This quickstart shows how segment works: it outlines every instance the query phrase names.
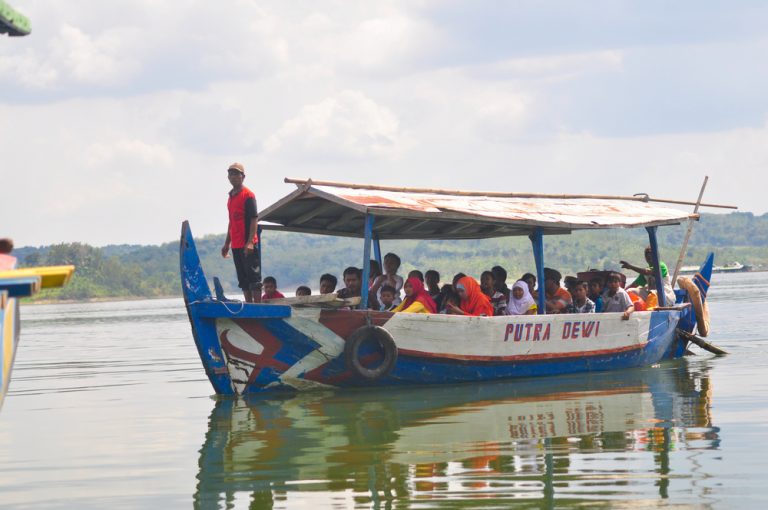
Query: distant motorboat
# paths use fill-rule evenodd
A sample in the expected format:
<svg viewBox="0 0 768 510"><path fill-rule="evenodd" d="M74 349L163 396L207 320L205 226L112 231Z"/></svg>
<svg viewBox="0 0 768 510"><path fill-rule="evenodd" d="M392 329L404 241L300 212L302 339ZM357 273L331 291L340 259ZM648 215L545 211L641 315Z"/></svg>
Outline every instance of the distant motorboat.
<svg viewBox="0 0 768 510"><path fill-rule="evenodd" d="M752 266L739 263L740 262L734 262L721 266L714 266L712 270L713 273L729 273L748 272L753 270ZM695 274L699 270L699 266L683 266L680 271L680 274Z"/></svg>

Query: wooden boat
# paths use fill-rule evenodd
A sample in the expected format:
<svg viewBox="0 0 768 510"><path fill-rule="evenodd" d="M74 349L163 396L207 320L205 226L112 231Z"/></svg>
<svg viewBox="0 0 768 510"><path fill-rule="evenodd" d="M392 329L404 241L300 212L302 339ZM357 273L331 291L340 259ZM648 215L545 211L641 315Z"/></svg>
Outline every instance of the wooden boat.
<svg viewBox="0 0 768 510"><path fill-rule="evenodd" d="M0 408L10 383L11 374L19 339L20 328L19 319L19 299L34 295L42 289L60 287L68 283L74 271L74 266L50 266L44 267L13 269L0 272Z"/></svg>
<svg viewBox="0 0 768 510"><path fill-rule="evenodd" d="M621 369L649 365L684 354L687 341L678 339L677 328L692 332L696 319L683 291L677 291L679 303L665 303L661 278L658 274L660 306L651 312L637 312L624 321L621 313L546 315L542 291L536 316L475 317L433 314L410 314L334 308L338 303L328 303L286 299L280 304L243 304L213 297L199 259L188 222L182 224L180 262L183 293L199 355L217 394L231 395L290 390L455 383ZM442 190L393 189L296 180L297 189L264 211L259 220L278 230L363 238L363 282L368 281L368 259L381 259L380 241L391 239L470 239L522 235L531 239L539 282L544 281L544 238L581 229L646 228L653 253L654 266L659 268L656 229L698 216L656 204L648 197L610 197L450 192ZM705 298L713 259L710 255L696 282ZM363 285L361 303L367 303L367 287Z"/></svg>

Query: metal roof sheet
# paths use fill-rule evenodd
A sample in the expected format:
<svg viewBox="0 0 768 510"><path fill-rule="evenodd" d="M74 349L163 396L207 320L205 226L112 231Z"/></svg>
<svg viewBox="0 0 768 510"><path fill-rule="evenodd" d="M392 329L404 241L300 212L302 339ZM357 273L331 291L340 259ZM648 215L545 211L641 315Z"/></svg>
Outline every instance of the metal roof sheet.
<svg viewBox="0 0 768 510"><path fill-rule="evenodd" d="M686 219L699 217L683 211L637 200L586 198L553 198L484 196L438 193L426 193L316 186L307 183L265 210L259 220L273 223L269 228L284 230L342 236L362 237L366 213L374 216L374 232L381 239L469 239L531 234L536 227L541 227L545 234L561 234L580 229L629 228L677 224Z"/></svg>

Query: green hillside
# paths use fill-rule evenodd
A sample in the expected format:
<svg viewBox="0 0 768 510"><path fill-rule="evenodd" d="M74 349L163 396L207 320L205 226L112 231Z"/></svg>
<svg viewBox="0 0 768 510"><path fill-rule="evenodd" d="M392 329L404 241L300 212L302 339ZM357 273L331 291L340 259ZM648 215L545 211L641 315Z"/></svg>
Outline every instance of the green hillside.
<svg viewBox="0 0 768 510"><path fill-rule="evenodd" d="M67 243L36 248L28 247L18 249L15 253L23 266L74 264L77 270L71 284L64 288L44 292L38 299L74 299L171 296L180 295L178 268L178 245L175 241L160 245L114 245L98 248L80 243ZM437 269L446 280L459 271L478 277L482 271L498 264L508 269L510 279L535 269L529 242L526 238L502 238L476 241L395 241L382 243L382 252L395 251L403 260L403 275L412 269ZM263 274L277 277L279 289L291 292L299 285L308 285L316 290L320 274L327 272L340 276L345 266L361 266L362 240L266 231L263 235ZM715 251L717 263L739 262L759 268L768 268L768 213L758 217L750 213L732 213L727 215L704 214L695 228L684 263L693 265L701 263L709 251ZM572 235L545 237L545 254L548 266L560 269L565 274L590 268L619 268L619 259L642 263L647 236L643 228L630 230L580 231ZM220 250L224 234L197 238L198 251L208 276L218 275L228 291L237 288L231 259L221 259ZM676 260L685 231L684 225L659 229L662 258L671 266Z"/></svg>

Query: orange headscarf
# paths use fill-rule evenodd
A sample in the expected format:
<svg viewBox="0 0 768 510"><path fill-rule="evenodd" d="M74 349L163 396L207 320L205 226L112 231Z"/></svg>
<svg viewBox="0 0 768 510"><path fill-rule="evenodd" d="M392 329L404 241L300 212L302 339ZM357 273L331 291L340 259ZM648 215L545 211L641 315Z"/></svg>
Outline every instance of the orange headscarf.
<svg viewBox="0 0 768 510"><path fill-rule="evenodd" d="M494 315L493 307L488 296L483 293L478 283L471 277L465 276L456 283L464 288L466 296L460 303L460 307L466 315L477 316L483 315L490 316Z"/></svg>
<svg viewBox="0 0 768 510"><path fill-rule="evenodd" d="M406 280L406 284L410 284L413 290L412 296L405 298L399 309L404 310L411 306L416 301L421 302L428 311L430 313L437 313L437 309L436 304L424 287L424 284L417 277L411 277Z"/></svg>

